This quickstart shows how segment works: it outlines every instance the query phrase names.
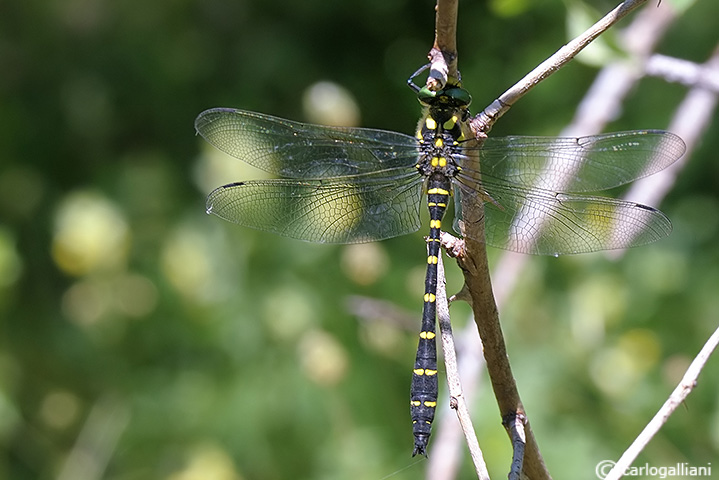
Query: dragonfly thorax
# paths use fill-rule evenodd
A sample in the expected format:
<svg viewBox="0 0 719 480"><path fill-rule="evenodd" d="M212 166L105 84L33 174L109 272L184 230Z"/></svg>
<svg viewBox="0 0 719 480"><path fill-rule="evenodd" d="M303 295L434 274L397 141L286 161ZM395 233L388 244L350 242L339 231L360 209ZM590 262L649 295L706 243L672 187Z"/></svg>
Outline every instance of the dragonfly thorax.
<svg viewBox="0 0 719 480"><path fill-rule="evenodd" d="M459 159L461 155L461 143L464 139L458 112L450 115L444 115L438 118L428 115L421 121L417 133L420 149L420 160L416 166L420 173L427 176L433 173L439 173L451 178L457 175L459 171Z"/></svg>

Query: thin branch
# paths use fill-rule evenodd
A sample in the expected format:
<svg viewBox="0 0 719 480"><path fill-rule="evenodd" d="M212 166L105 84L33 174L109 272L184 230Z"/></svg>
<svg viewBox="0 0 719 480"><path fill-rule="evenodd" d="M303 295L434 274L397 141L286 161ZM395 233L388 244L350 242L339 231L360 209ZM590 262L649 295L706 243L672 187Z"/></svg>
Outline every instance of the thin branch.
<svg viewBox="0 0 719 480"><path fill-rule="evenodd" d="M428 467L426 473L426 478L434 480L455 480L459 475L461 460L465 451L462 428L461 424L453 419L457 412L450 412L449 402L442 402L438 414L441 421L438 422L435 439L433 444ZM462 380L462 388L463 396L468 405L472 405L472 398L478 396L482 377L481 373L485 370L486 366L483 356L483 351L477 328L471 320L460 330L453 334L457 355L457 362L459 369L459 375ZM448 417L452 417L448 422Z"/></svg>
<svg viewBox="0 0 719 480"><path fill-rule="evenodd" d="M465 397L463 393L459 375L451 324L450 319L442 257L440 252L438 263L438 282L436 298L437 313L441 336L451 407L455 409L473 461L478 478L482 480L489 480L489 475L474 429Z"/></svg>
<svg viewBox="0 0 719 480"><path fill-rule="evenodd" d="M104 473L117 446L118 441L130 420L130 412L122 400L111 395L105 395L97 400L93 406L81 430L71 451L57 476L57 480L74 480L80 478L91 480L105 478Z"/></svg>
<svg viewBox="0 0 719 480"><path fill-rule="evenodd" d="M698 377L713 352L719 343L719 328L717 328L688 368L683 378L667 400L641 433L626 451L605 478L605 480L618 480L631 465L638 455L666 422L670 416L676 409L688 396L696 386Z"/></svg>
<svg viewBox="0 0 719 480"><path fill-rule="evenodd" d="M464 201L462 205L463 218L467 229L471 233L465 240L467 248L465 257L458 258L458 262L464 273L467 290L469 294L475 322L482 340L484 354L490 379L502 418L518 415L526 417L509 361L491 285L485 244L471 239L484 237L484 210L481 202ZM542 480L551 478L542 458L528 420L525 425L526 449L524 458L523 473L532 480ZM468 155L477 155L476 151L468 150Z"/></svg>
<svg viewBox="0 0 719 480"><path fill-rule="evenodd" d="M690 61L658 54L655 54L650 57L646 65L646 71L647 75L661 78L670 83L678 83L688 87L705 89L719 92L719 72L715 69L711 70L707 69L707 64L703 65Z"/></svg>
<svg viewBox="0 0 719 480"><path fill-rule="evenodd" d="M655 8L646 8L639 12L628 27L618 33L625 47L628 58L622 58L607 65L599 73L582 101L577 108L575 116L570 125L562 131L561 136L578 136L598 134L621 113L624 100L637 86L638 82L645 76L644 66L659 42L676 19L678 14L669 1Z"/></svg>
<svg viewBox="0 0 719 480"><path fill-rule="evenodd" d="M543 80L553 74L576 56L582 50L599 36L629 13L646 2L646 0L626 0L583 33L561 48L508 90L501 95L470 122L474 133L479 138L488 132L496 121L517 101Z"/></svg>
<svg viewBox="0 0 719 480"><path fill-rule="evenodd" d="M462 424L452 419L447 421L448 417L455 416L457 412L450 413L449 402L443 402L439 408L438 414L441 419L438 423L429 463L426 473L426 478L434 480L452 480L457 478L459 474L461 459L465 451L463 437ZM476 394L481 377L480 373L485 369L482 346L475 324L470 321L459 332L455 332L451 337L455 342L455 349L457 353L457 365L462 383L462 396L466 404L471 404L472 393ZM448 255L453 258L464 255L464 241L444 231L440 233L441 245ZM449 303L458 299L466 300L458 294L451 297ZM442 316L440 316L440 331L443 327ZM451 368L446 368L449 373Z"/></svg>
<svg viewBox="0 0 719 480"><path fill-rule="evenodd" d="M434 48L452 57L452 61L448 62L451 71L456 73L457 57L457 50L456 35L458 11L458 0L438 0L436 8L436 27Z"/></svg>
<svg viewBox="0 0 719 480"><path fill-rule="evenodd" d="M524 429L524 417L520 415L513 415L505 422L505 426L510 433L513 447L513 459L510 471L508 475L508 480L520 480L523 466L524 456L526 441L526 437Z"/></svg>
<svg viewBox="0 0 719 480"><path fill-rule="evenodd" d="M449 77L457 78L457 53L456 34L458 10L458 0L437 0L436 11L436 27L433 47L428 55L431 65L426 85L431 90L435 91L444 87L447 83Z"/></svg>

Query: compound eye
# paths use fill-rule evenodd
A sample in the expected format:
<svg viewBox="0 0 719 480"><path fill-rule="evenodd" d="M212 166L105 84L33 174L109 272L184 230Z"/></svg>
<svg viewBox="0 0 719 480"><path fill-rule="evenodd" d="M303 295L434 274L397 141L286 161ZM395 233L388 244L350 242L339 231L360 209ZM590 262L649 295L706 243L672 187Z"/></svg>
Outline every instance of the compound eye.
<svg viewBox="0 0 719 480"><path fill-rule="evenodd" d="M418 97L419 101L425 104L429 104L433 102L436 98L438 92L431 91L425 86L420 89L418 93Z"/></svg>
<svg viewBox="0 0 719 480"><path fill-rule="evenodd" d="M459 87L455 87L444 90L444 94L451 98L457 106L468 106L471 102L472 98L468 91Z"/></svg>

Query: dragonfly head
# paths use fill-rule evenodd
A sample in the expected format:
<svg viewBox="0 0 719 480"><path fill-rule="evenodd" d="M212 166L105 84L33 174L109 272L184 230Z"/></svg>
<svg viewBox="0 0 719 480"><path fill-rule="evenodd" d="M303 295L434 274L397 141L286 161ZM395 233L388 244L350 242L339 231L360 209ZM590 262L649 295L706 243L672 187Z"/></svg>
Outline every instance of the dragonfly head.
<svg viewBox="0 0 719 480"><path fill-rule="evenodd" d="M458 71L456 77L450 76L445 86L438 90L431 90L426 85L421 87L414 82L415 78L430 67L432 65L428 64L422 67L418 70L408 79L407 83L410 88L417 93L419 102L425 107L442 109L446 110L453 109L467 109L471 102L471 96L468 91L461 87L461 82Z"/></svg>
<svg viewBox="0 0 719 480"><path fill-rule="evenodd" d="M447 84L443 89L436 91L431 91L426 87L422 87L418 92L418 100L425 108L428 116L438 123L444 125L448 120L453 125L444 127L449 130L457 130L453 133L457 139L461 134L461 128L458 124L455 128L454 124L459 120L463 122L467 120L469 116L469 111L468 107L471 101L471 97L468 91L456 84L455 85Z"/></svg>
<svg viewBox="0 0 719 480"><path fill-rule="evenodd" d="M437 91L431 91L427 86L421 87L417 93L419 102L424 106L428 107L451 108L467 108L471 102L471 96L467 90L458 85L447 84L445 87Z"/></svg>

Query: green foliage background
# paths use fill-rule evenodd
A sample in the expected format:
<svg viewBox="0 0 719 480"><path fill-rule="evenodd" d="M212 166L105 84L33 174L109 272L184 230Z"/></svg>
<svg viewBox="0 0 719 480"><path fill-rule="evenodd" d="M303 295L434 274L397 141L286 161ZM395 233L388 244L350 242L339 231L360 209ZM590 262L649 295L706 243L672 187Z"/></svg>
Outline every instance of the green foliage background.
<svg viewBox="0 0 719 480"><path fill-rule="evenodd" d="M360 295L385 301L419 322L424 256L423 233L360 247L311 245L237 227L204 214L204 196L218 184L260 175L209 149L193 132L193 119L204 109L217 106L237 107L303 120L302 97L310 85L325 79L349 90L360 109L361 125L412 133L420 111L404 80L424 62L433 38L434 1L370 0L362 2L246 0L68 1L27 0L0 4L0 479L331 479L382 478L413 464L390 478L418 478L425 467L410 460L412 442L407 400L416 333L391 322L363 322L347 309L348 296ZM515 374L542 451L555 478L592 478L599 460L617 458L666 398L719 319L719 180L717 124L713 123L662 207L676 228L670 239L629 252L616 263L602 254L562 258L533 258L502 315ZM458 41L463 78L479 110L566 41L567 1L484 1L461 2ZM715 358L703 373L697 389L639 459L652 465L705 465L719 456L719 367ZM576 61L517 104L492 133L557 135L570 118L597 71ZM704 0L690 7L661 42L659 52L703 63L715 46L719 3ZM646 78L632 94L612 129L664 128L686 88ZM475 423L492 474L501 479L509 468L510 450L485 376L472 404ZM462 285L459 270L448 261L450 291ZM593 1L590 6L603 13L613 2ZM467 318L468 307L457 304L454 318ZM465 462L462 478L471 478L471 467Z"/></svg>

